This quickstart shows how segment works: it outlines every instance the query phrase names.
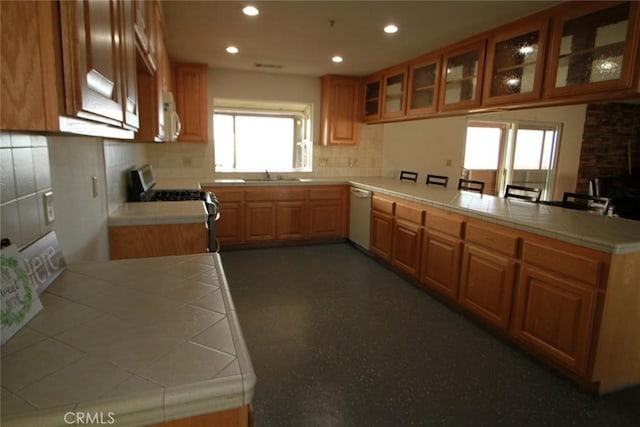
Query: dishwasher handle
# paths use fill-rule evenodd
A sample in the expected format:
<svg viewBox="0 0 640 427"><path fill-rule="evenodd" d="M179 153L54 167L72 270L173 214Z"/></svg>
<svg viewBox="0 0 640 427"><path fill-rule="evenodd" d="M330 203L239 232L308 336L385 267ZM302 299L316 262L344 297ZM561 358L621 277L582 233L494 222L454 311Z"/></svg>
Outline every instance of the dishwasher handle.
<svg viewBox="0 0 640 427"><path fill-rule="evenodd" d="M359 198L366 199L371 197L371 192L366 190L362 190L357 188L351 188L351 195L357 198Z"/></svg>

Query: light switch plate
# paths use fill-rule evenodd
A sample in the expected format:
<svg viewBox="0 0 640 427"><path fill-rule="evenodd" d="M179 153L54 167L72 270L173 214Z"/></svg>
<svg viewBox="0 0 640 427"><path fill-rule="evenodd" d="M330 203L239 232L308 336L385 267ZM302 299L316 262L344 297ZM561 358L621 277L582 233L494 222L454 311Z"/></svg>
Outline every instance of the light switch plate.
<svg viewBox="0 0 640 427"><path fill-rule="evenodd" d="M48 225L55 221L55 214L53 204L53 191L48 191L43 194L43 202L45 217L45 224Z"/></svg>

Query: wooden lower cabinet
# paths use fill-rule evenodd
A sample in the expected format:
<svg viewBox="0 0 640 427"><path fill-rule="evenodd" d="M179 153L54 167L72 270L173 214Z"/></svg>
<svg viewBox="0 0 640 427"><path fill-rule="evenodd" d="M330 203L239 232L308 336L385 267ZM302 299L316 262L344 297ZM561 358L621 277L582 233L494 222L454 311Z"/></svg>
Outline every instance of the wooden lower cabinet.
<svg viewBox="0 0 640 427"><path fill-rule="evenodd" d="M371 224L370 251L375 255L389 262L391 261L392 248L393 226L394 221L393 216L382 212L372 211Z"/></svg>
<svg viewBox="0 0 640 427"><path fill-rule="evenodd" d="M582 375L587 374L590 348L595 316L597 292L594 288L535 267L524 266L521 270L513 323L511 328L512 334L526 346L574 372Z"/></svg>
<svg viewBox="0 0 640 427"><path fill-rule="evenodd" d="M516 274L516 262L510 258L478 246L466 244L463 251L461 279L460 280L459 303L470 312L496 327L508 331Z"/></svg>
<svg viewBox="0 0 640 427"><path fill-rule="evenodd" d="M224 202L219 205L220 218L215 225L216 237L219 243L219 244L238 243L242 243L244 236L244 207L242 202Z"/></svg>
<svg viewBox="0 0 640 427"><path fill-rule="evenodd" d="M423 230L422 226L414 223L399 219L394 222L393 231L392 248L392 257L391 262L393 266L413 277L417 278L419 277L422 242L422 236Z"/></svg>
<svg viewBox="0 0 640 427"><path fill-rule="evenodd" d="M343 203L338 200L311 200L309 203L309 238L320 238L345 236L344 225L344 210Z"/></svg>
<svg viewBox="0 0 640 427"><path fill-rule="evenodd" d="M245 241L267 241L276 239L276 204L273 202L250 202L245 204Z"/></svg>
<svg viewBox="0 0 640 427"><path fill-rule="evenodd" d="M420 281L427 287L452 300L457 300L458 296L460 269L461 269L461 257L463 244L461 240L435 231L428 230L424 232L422 249Z"/></svg>
<svg viewBox="0 0 640 427"><path fill-rule="evenodd" d="M216 223L216 235L221 248L269 244L288 242L322 240L337 240L346 238L348 226L348 185L308 186L294 186L272 185L274 186L246 187L241 186L223 187L203 187L203 191L215 192L219 202L220 219Z"/></svg>
<svg viewBox="0 0 640 427"><path fill-rule="evenodd" d="M306 236L306 203L303 201L293 201L289 202L278 202L276 205L276 239L281 240L287 240L304 239Z"/></svg>
<svg viewBox="0 0 640 427"><path fill-rule="evenodd" d="M113 260L122 259L153 257L190 254L206 253L208 245L208 231L205 223L183 223L179 224L162 224L127 226L119 226L109 227L110 258Z"/></svg>

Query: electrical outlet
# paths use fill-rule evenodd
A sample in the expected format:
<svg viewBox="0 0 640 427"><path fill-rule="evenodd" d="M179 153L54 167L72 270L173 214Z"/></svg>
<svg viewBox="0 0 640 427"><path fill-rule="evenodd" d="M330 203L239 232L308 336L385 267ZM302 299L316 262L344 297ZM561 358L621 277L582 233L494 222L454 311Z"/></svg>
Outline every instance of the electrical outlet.
<svg viewBox="0 0 640 427"><path fill-rule="evenodd" d="M325 157L321 157L319 160L319 166L328 166L328 158Z"/></svg>
<svg viewBox="0 0 640 427"><path fill-rule="evenodd" d="M356 167L357 165L357 158L349 158L348 161L348 166L351 167Z"/></svg>
<svg viewBox="0 0 640 427"><path fill-rule="evenodd" d="M187 156L184 156L183 159L183 166L192 166L192 158Z"/></svg>
<svg viewBox="0 0 640 427"><path fill-rule="evenodd" d="M43 202L45 217L45 224L48 225L55 221L55 214L53 204L53 192L49 191L43 194Z"/></svg>
<svg viewBox="0 0 640 427"><path fill-rule="evenodd" d="M452 166L452 161L451 159L447 159L445 163L447 167L448 166Z"/></svg>

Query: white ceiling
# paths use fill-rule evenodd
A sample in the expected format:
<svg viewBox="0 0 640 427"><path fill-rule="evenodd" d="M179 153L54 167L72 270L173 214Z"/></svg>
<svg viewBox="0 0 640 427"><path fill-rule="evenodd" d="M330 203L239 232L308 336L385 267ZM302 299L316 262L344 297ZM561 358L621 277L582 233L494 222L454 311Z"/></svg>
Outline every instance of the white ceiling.
<svg viewBox="0 0 640 427"><path fill-rule="evenodd" d="M170 58L177 61L206 63L215 68L254 70L314 76L337 74L362 76L408 60L476 34L552 6L558 2L544 1L257 1L253 2L261 11L257 17L247 17L240 11L249 1L162 0ZM394 23L401 29L394 35L387 35L381 30L387 23ZM228 45L236 45L241 52L233 56L224 51ZM342 64L334 64L329 59L337 53L345 58ZM281 65L282 69L258 68L255 64Z"/></svg>

